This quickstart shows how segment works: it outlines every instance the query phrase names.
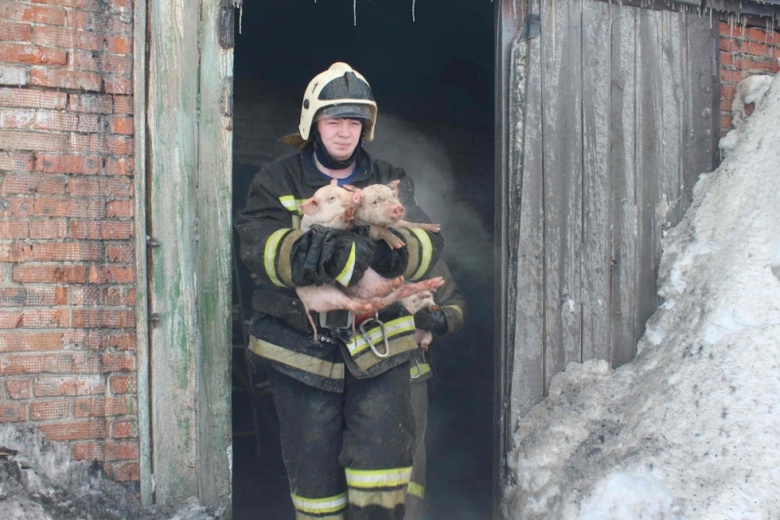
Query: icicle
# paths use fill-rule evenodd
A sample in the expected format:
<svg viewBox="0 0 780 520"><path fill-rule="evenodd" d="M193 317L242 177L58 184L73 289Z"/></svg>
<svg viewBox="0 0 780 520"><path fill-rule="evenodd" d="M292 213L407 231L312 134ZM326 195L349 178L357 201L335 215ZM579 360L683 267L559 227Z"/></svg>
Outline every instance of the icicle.
<svg viewBox="0 0 780 520"><path fill-rule="evenodd" d="M357 0L353 0L353 26L356 26L356 6Z"/></svg>
<svg viewBox="0 0 780 520"><path fill-rule="evenodd" d="M416 0L412 0L412 19L414 23L416 21L415 16Z"/></svg>

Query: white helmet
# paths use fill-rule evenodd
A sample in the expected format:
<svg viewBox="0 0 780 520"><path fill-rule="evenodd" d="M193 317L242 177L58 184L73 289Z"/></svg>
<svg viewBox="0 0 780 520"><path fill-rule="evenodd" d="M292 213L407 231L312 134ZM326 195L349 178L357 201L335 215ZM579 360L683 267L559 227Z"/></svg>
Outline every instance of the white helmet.
<svg viewBox="0 0 780 520"><path fill-rule="evenodd" d="M343 62L336 62L325 71L319 74L312 79L306 89L303 100L299 126L300 137L308 142L310 136L312 124L319 119L330 117L337 118L359 118L365 120L365 141L372 141L377 114L377 107L369 84L362 75Z"/></svg>

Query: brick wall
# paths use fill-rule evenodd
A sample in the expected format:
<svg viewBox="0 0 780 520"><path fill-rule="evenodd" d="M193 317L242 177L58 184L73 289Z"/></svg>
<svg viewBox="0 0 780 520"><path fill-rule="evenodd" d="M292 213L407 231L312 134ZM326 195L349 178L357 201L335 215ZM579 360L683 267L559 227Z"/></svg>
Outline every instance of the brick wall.
<svg viewBox="0 0 780 520"><path fill-rule="evenodd" d="M721 102L721 135L725 135L731 127L732 116L731 107L737 84L743 79L749 76L759 74L775 74L779 71L778 60L780 56L780 32L769 30L764 27L752 27L745 24L724 22L720 22Z"/></svg>
<svg viewBox="0 0 780 520"><path fill-rule="evenodd" d="M28 422L38 425L50 438L70 445L74 458L103 461L108 474L119 480L138 480L139 448L137 426L134 317L135 281L133 204L132 0L3 0L0 4L0 422Z"/></svg>

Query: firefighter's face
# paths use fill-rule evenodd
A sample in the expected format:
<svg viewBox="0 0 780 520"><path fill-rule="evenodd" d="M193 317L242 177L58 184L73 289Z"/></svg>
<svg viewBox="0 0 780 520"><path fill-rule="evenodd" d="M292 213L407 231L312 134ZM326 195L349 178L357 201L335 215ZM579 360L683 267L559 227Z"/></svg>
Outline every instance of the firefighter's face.
<svg viewBox="0 0 780 520"><path fill-rule="evenodd" d="M345 160L350 157L359 143L362 130L362 124L360 120L356 119L332 118L325 118L317 121L317 127L322 142L330 156L337 160Z"/></svg>

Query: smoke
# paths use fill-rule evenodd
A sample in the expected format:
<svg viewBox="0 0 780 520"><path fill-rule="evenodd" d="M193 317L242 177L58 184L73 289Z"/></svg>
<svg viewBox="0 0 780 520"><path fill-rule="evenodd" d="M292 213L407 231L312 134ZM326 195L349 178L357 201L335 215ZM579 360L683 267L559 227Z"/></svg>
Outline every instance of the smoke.
<svg viewBox="0 0 780 520"><path fill-rule="evenodd" d="M445 146L445 142L437 136L446 132L442 123L419 122L403 119L390 115L379 115L375 141L366 145L366 149L373 157L386 160L404 169L415 181L417 202L435 222L442 224L442 233L446 240L445 259L453 270L471 277L480 277L485 271L486 265L492 269L492 222L486 222L485 216L492 208L477 208L469 197L474 191L484 190L486 180L492 181L492 169L480 176L461 169L469 163L461 156L465 151ZM460 171L456 170L453 161L457 161ZM492 166L492 157L487 157ZM488 196L492 198L492 189Z"/></svg>

